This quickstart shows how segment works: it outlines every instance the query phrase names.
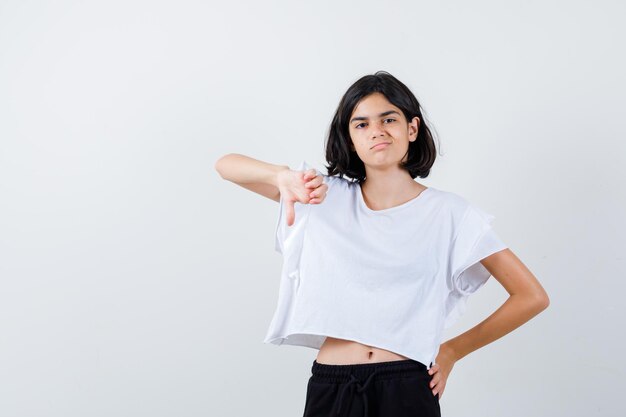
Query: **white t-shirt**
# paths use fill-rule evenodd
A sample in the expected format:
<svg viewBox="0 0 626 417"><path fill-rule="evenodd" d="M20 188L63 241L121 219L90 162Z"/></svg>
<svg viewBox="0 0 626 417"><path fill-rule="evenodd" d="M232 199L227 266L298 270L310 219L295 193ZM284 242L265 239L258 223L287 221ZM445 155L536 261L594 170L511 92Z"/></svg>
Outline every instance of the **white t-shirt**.
<svg viewBox="0 0 626 417"><path fill-rule="evenodd" d="M327 336L355 341L394 352L427 365L434 363L441 343L442 333L464 313L468 296L484 285L490 275L480 260L507 247L491 227L494 217L455 193L428 187L416 197L400 205L382 210L372 210L365 204L359 183L343 178L323 175L329 191L321 204L295 204L295 224L286 226L286 208L281 197L274 248L283 255L283 266L279 289L278 303L263 343L297 345L319 349ZM303 161L298 170L310 169L310 165Z"/></svg>

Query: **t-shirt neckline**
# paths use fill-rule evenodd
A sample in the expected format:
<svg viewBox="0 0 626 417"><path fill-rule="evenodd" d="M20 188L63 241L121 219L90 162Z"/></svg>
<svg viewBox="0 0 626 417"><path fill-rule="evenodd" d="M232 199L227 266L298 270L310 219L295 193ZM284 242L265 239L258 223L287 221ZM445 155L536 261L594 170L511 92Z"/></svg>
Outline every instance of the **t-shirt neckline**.
<svg viewBox="0 0 626 417"><path fill-rule="evenodd" d="M427 187L423 190L415 197L399 205L384 209L374 210L368 207L364 200L360 183L355 183L356 188L357 198L362 209L369 213L374 214L383 214L388 213L402 209L411 205L418 201L421 201L425 193L429 194L432 187Z"/></svg>

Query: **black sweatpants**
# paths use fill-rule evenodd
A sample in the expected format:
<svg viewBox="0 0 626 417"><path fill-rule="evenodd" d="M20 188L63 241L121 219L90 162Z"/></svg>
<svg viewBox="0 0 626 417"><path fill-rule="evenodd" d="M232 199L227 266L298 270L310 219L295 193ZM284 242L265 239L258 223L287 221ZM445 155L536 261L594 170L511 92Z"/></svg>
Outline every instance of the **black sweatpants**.
<svg viewBox="0 0 626 417"><path fill-rule="evenodd" d="M415 360L409 359L385 362L341 365L322 364L313 360L312 373L308 382L304 413L303 417L440 417L439 395L434 395L429 385L432 378L428 373L426 365Z"/></svg>

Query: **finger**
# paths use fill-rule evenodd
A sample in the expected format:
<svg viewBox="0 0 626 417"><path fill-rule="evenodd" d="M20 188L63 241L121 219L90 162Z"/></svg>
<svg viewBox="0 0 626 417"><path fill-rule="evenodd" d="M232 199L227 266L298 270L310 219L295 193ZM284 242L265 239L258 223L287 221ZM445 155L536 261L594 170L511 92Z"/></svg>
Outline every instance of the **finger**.
<svg viewBox="0 0 626 417"><path fill-rule="evenodd" d="M311 169L304 171L303 179L306 180L308 180L316 175L316 170L314 169Z"/></svg>
<svg viewBox="0 0 626 417"><path fill-rule="evenodd" d="M320 184L324 183L325 176L322 174L316 171L314 176L310 177L306 177L308 178L308 184L314 183L319 185Z"/></svg>
<svg viewBox="0 0 626 417"><path fill-rule="evenodd" d="M313 198L321 198L325 197L326 194L328 189L328 186L320 186L310 193L309 196Z"/></svg>
<svg viewBox="0 0 626 417"><path fill-rule="evenodd" d="M309 200L309 204L314 204L319 203L323 200L319 197L313 197Z"/></svg>
<svg viewBox="0 0 626 417"><path fill-rule="evenodd" d="M428 373L431 375L438 371L439 369L439 365L434 363L430 369L428 369Z"/></svg>
<svg viewBox="0 0 626 417"><path fill-rule="evenodd" d="M294 203L296 202L289 200L291 201L287 201L286 206L286 221L288 226L292 226L294 224L295 218L295 214Z"/></svg>
<svg viewBox="0 0 626 417"><path fill-rule="evenodd" d="M430 387L433 394L442 393L445 388L445 380L438 375L440 374L437 374L429 384L429 388Z"/></svg>
<svg viewBox="0 0 626 417"><path fill-rule="evenodd" d="M318 175L319 176L316 176L304 184L306 188L315 188L322 184L323 184L323 177Z"/></svg>
<svg viewBox="0 0 626 417"><path fill-rule="evenodd" d="M437 394L439 395L439 399L441 399L442 394L445 388L445 384L442 382L438 384L437 384L435 388L433 390L433 394L437 395Z"/></svg>
<svg viewBox="0 0 626 417"><path fill-rule="evenodd" d="M320 187L310 193L310 197L311 197L310 203L317 204L321 203L325 198L326 196L326 191L327 187Z"/></svg>
<svg viewBox="0 0 626 417"><path fill-rule="evenodd" d="M442 388L443 381L442 374L440 373L436 373L431 379L429 383L429 388L434 389L433 392L435 392Z"/></svg>

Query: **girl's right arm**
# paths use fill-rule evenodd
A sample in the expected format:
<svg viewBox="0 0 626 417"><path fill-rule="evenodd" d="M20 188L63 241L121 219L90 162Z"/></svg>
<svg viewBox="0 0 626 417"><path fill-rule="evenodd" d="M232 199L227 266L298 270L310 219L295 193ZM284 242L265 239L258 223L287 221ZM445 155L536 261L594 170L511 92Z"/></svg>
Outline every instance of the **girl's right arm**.
<svg viewBox="0 0 626 417"><path fill-rule="evenodd" d="M223 178L280 203L282 197L284 199L286 224L292 226L295 220L295 201L304 204L319 204L324 201L329 186L324 182L323 175L318 175L316 169L311 169L304 171L291 170L288 166L272 164L239 154L230 153L220 158L215 164L215 168Z"/></svg>
<svg viewBox="0 0 626 417"><path fill-rule="evenodd" d="M291 169L285 165L276 165L258 160L241 154L232 153L224 156L217 160L215 164L215 168L222 178L278 202L280 201L280 193L277 181L277 174L281 171Z"/></svg>

